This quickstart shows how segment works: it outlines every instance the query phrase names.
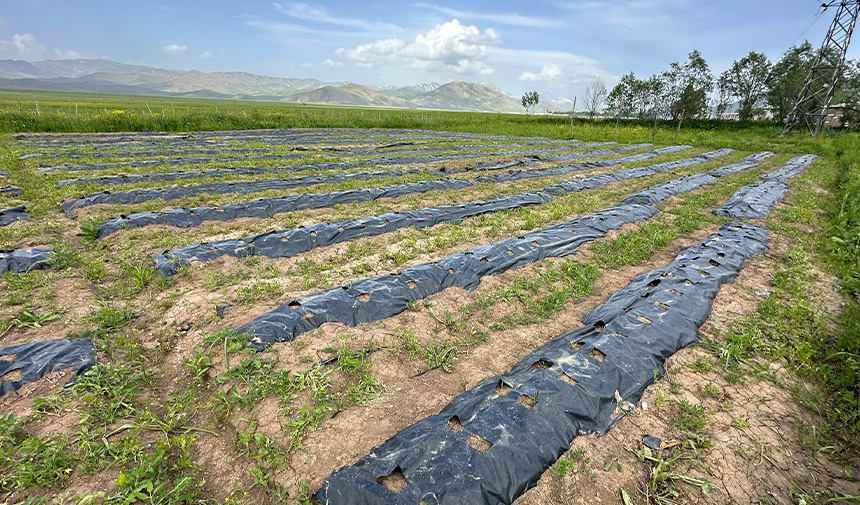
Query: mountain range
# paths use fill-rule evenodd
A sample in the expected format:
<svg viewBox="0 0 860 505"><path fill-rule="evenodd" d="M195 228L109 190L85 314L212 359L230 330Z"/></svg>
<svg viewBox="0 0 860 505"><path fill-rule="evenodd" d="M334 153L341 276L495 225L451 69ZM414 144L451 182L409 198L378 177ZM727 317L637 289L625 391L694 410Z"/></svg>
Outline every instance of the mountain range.
<svg viewBox="0 0 860 505"><path fill-rule="evenodd" d="M269 77L242 72L218 72L182 71L119 63L107 60L78 59L74 60L48 60L33 62L14 60L0 60L0 89L56 91L137 95L276 101L299 103L498 112L525 112L520 103L491 83L451 82L446 84L430 83L404 87L374 87L345 82L326 82L310 79ZM550 102L541 102L538 107L538 112L559 110Z"/></svg>

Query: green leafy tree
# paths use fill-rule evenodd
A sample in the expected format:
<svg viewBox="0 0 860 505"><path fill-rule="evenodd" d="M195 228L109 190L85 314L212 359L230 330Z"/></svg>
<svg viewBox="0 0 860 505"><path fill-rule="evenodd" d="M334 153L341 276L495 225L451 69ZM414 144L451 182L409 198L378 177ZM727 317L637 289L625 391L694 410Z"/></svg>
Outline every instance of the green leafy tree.
<svg viewBox="0 0 860 505"><path fill-rule="evenodd" d="M539 104L539 95L537 91L531 91L524 94L521 99L521 103L528 113L530 106L532 109L532 113L534 112L534 108Z"/></svg>
<svg viewBox="0 0 860 505"><path fill-rule="evenodd" d="M770 85L767 96L768 102L774 111L774 121L784 122L796 103L815 60L816 54L809 42L805 42L799 46L792 46L773 67L771 71Z"/></svg>
<svg viewBox="0 0 860 505"><path fill-rule="evenodd" d="M613 115L617 114L626 117L632 116L636 106L636 94L639 81L632 72L621 77L618 83L609 93L606 98L607 108Z"/></svg>
<svg viewBox="0 0 860 505"><path fill-rule="evenodd" d="M765 97L768 90L768 81L772 65L764 54L751 52L747 56L733 62L732 66L721 75L720 80L730 95L740 101L739 115L741 120L751 120L756 109Z"/></svg>
<svg viewBox="0 0 860 505"><path fill-rule="evenodd" d="M674 62L670 64L670 69L659 76L663 82L661 102L666 111L673 119L677 119L683 115L687 117L700 117L705 113L707 102L707 96L714 88L714 80L707 63L699 51L695 50L688 54L688 59L683 63Z"/></svg>

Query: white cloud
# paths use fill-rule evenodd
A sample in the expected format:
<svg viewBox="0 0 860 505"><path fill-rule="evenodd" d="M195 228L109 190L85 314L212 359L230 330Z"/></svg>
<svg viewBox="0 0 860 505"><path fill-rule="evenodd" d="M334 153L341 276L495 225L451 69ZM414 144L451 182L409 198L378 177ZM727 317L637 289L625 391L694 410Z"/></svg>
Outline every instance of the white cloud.
<svg viewBox="0 0 860 505"><path fill-rule="evenodd" d="M522 73L519 77L520 80L529 81L550 81L562 75L562 72L558 65L552 64L542 66L539 73L528 72L528 71Z"/></svg>
<svg viewBox="0 0 860 505"><path fill-rule="evenodd" d="M76 51L70 50L66 50L64 51L56 48L52 50L52 52L55 58L62 59L81 59L82 55Z"/></svg>
<svg viewBox="0 0 860 505"><path fill-rule="evenodd" d="M528 16L516 13L495 13L491 12L487 13L471 11L464 11L427 3L418 3L414 6L436 11L452 17L466 19L478 19L511 26L515 26L539 28L544 28L565 26L567 23L559 20L541 17Z"/></svg>
<svg viewBox="0 0 860 505"><path fill-rule="evenodd" d="M345 18L332 15L323 7L312 6L304 3L289 3L283 4L277 3L273 3L276 10L281 13L291 17L304 20L350 27L371 32L383 32L400 31L399 27L386 23L369 21L355 18Z"/></svg>
<svg viewBox="0 0 860 505"><path fill-rule="evenodd" d="M37 41L34 35L28 33L26 34L14 34L10 40L0 40L0 54L18 58L27 59L41 58L45 56L46 52L46 47Z"/></svg>
<svg viewBox="0 0 860 505"><path fill-rule="evenodd" d="M493 69L482 60L486 58L488 47L500 43L500 36L494 29L489 28L482 31L474 25L462 25L456 18L448 22L440 24L425 33L419 33L410 43L398 38L387 38L350 49L340 48L335 52L339 57L347 59L361 67L374 67L382 64L395 62L405 64L413 68L435 71L447 70L460 74L472 74L487 75L493 73Z"/></svg>
<svg viewBox="0 0 860 505"><path fill-rule="evenodd" d="M214 57L214 56L210 51L206 50L201 54L201 58L206 59L213 59Z"/></svg>
<svg viewBox="0 0 860 505"><path fill-rule="evenodd" d="M189 11L188 10L173 8L175 7L170 7L156 4L155 7L166 12L178 14L179 13L188 13Z"/></svg>
<svg viewBox="0 0 860 505"><path fill-rule="evenodd" d="M165 53L172 54L181 54L188 50L186 45L170 44L162 47L161 51Z"/></svg>
<svg viewBox="0 0 860 505"><path fill-rule="evenodd" d="M346 66L341 62L337 61L337 62L329 58L329 59L324 60L320 65L326 68L334 68Z"/></svg>

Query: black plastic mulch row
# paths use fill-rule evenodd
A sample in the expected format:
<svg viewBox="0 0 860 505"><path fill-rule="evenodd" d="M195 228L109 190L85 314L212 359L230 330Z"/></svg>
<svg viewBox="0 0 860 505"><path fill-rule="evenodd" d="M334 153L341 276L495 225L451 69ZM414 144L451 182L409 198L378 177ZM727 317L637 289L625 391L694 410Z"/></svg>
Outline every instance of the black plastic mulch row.
<svg viewBox="0 0 860 505"><path fill-rule="evenodd" d="M193 261L211 261L225 255L242 257L258 255L275 258L292 257L317 248L360 238L380 235L406 227L421 229L444 223L457 222L469 217L545 203L553 197L547 192L527 192L506 197L409 211L388 213L369 217L312 225L281 231L274 231L238 240L226 240L201 244L193 244L161 254L152 255L157 270L165 277L173 275L183 266Z"/></svg>
<svg viewBox="0 0 860 505"><path fill-rule="evenodd" d="M17 381L0 380L0 397L8 393L16 391L26 384L36 382L51 372L69 370L73 371L73 376L68 383L73 382L79 374L96 364L96 348L90 339L64 339L25 344L0 348L0 377L8 376L11 372L17 371L21 373L22 379Z"/></svg>
<svg viewBox="0 0 860 505"><path fill-rule="evenodd" d="M450 287L472 290L479 286L483 276L494 275L551 257L561 257L574 254L579 246L602 237L610 230L619 228L625 224L649 219L658 212L653 207L630 205L610 208L561 224L552 226L518 237L479 246L467 251L453 254L433 262L414 266L399 273L361 280L349 285L326 290L294 300L254 319L233 332L251 334L250 349L262 350L277 342L291 341L299 334L312 330L327 322L337 322L351 326L381 320L404 312L411 301L423 299Z"/></svg>
<svg viewBox="0 0 860 505"><path fill-rule="evenodd" d="M7 177L11 174L9 172L0 170L0 177Z"/></svg>
<svg viewBox="0 0 860 505"><path fill-rule="evenodd" d="M405 135L407 139L419 136L430 138L459 138L501 140L513 140L517 139L540 140L542 137L520 137L509 135L479 134L474 133L425 130L391 129L379 130L340 128L313 128L309 129L292 129L242 130L218 130L194 132L183 134L168 132L138 132L83 134L17 134L12 139L33 144L41 142L51 145L66 143L73 145L96 143L171 141L182 142L207 141L211 139L238 141L254 141L262 139L286 142L309 139L330 140L334 134L348 134L356 138L387 138L398 135ZM336 139L351 138L335 136Z"/></svg>
<svg viewBox="0 0 860 505"><path fill-rule="evenodd" d="M523 150L504 153L471 153L455 155L425 156L378 158L357 162L326 162L314 164L293 165L277 167L239 167L215 169L178 171L144 174L120 174L116 175L78 178L58 181L58 185L63 186L80 183L119 184L158 181L165 181L227 175L248 175L268 173L320 170L344 170L366 166L437 162L480 157L510 156L516 154L529 154L530 150ZM582 157L591 157L604 155L623 150L634 149L643 145L636 146L623 146L614 150L600 150L578 153ZM473 170L474 168L451 170L439 169L440 172L446 172L450 173ZM579 144L581 148L604 145L605 143ZM569 148L565 147L558 150L566 150Z"/></svg>
<svg viewBox="0 0 860 505"><path fill-rule="evenodd" d="M690 146L671 146L660 148L644 153L617 158L564 166L541 170L522 170L500 175L477 177L476 182L507 182L527 178L542 177L552 175L559 175L594 168L610 166L627 162L645 161L661 155L692 148ZM622 146L604 150L600 155L612 154L628 150L651 146L651 144L636 144L638 145ZM588 153L576 153L586 155L580 158L596 156L596 154Z"/></svg>
<svg viewBox="0 0 860 505"><path fill-rule="evenodd" d="M736 191L730 198L725 205L713 211L714 214L736 219L759 219L769 215L774 205L781 201L788 190L787 180L795 176L807 168L817 157L813 155L801 155L790 160L783 166L772 172L762 176L760 181L743 187Z"/></svg>
<svg viewBox="0 0 860 505"><path fill-rule="evenodd" d="M288 153L290 154L267 154L237 157L233 156L195 156L148 160L140 160L84 164L66 164L39 168L36 172L42 174L57 171L94 171L128 167L139 168L168 165L173 166L220 162L227 163L240 161L277 160L302 159L306 154ZM448 154L451 150L444 148L437 148L426 150L399 151L398 156L381 156L355 163L357 166L374 165L385 165L415 163L426 163L483 157L518 155L536 152L551 152L564 151L577 148L597 147L615 143L613 142L598 142L586 144L578 144L574 146L558 146L535 150L531 149L512 150L501 152L476 151L476 152ZM363 150L333 153L329 155L343 158L377 154L376 150ZM574 157L564 159L576 159L587 157L578 152ZM500 146L485 146L496 149Z"/></svg>
<svg viewBox="0 0 860 505"><path fill-rule="evenodd" d="M166 201L180 199L188 196L208 194L247 193L279 189L286 189L309 186L327 183L338 183L356 180L366 180L389 177L398 177L410 174L421 173L416 169L408 171L393 171L360 172L326 175L316 175L284 179L276 179L228 182L221 182L192 186L163 188L141 189L124 192L102 192L88 195L84 197L62 202L60 206L70 219L75 217L73 211L83 207L104 204L136 204L148 201L161 199Z"/></svg>
<svg viewBox="0 0 860 505"><path fill-rule="evenodd" d="M32 249L22 249L7 251L0 251L0 275L8 273L24 273L36 270L44 270L49 268L51 256L54 252L54 248L34 248Z"/></svg>
<svg viewBox="0 0 860 505"><path fill-rule="evenodd" d="M30 216L26 213L25 205L21 205L4 209L0 209L0 226L6 226L20 220L30 220Z"/></svg>
<svg viewBox="0 0 860 505"><path fill-rule="evenodd" d="M366 180L389 177L399 177L404 175L422 173L417 168L406 171L393 170L325 175L316 175L284 179L273 179L249 181L221 182L193 186L162 188L142 189L124 192L103 192L87 195L83 197L65 201L59 205L69 218L75 218L73 211L83 207L102 204L135 204L158 199L173 200L189 196L203 194L247 193L275 189L286 189L328 183L338 183L353 180ZM434 175L447 175L461 172L505 169L520 166L527 166L539 161L538 157L509 161L481 163L473 166L450 170L443 168L423 172Z"/></svg>
<svg viewBox="0 0 860 505"><path fill-rule="evenodd" d="M125 157L131 157L135 156L144 157L155 157L168 155L167 153L174 154L176 151L171 151L150 150L148 151L129 151L107 152L92 152L84 153L76 152L54 153L28 153L19 155L19 160L23 161L36 158L67 158L72 159L85 157L96 158ZM250 154L269 153L273 150L270 148L249 148L245 149L235 148L209 149L194 148L196 149L183 150L180 154L187 155L216 155L224 153L239 154Z"/></svg>
<svg viewBox="0 0 860 505"><path fill-rule="evenodd" d="M320 502L332 505L365 505L381 503L396 505L471 503L488 505L509 504L536 484L541 475L567 451L575 437L585 434L603 435L622 414L622 402L636 404L647 386L663 373L665 361L680 349L695 342L699 326L706 320L721 285L732 281L744 266L744 262L767 251L767 230L742 223L730 223L698 245L683 250L670 265L641 274L582 319L586 326L558 336L526 357L504 376L488 378L453 400L447 407L399 432L356 463L332 473L315 496ZM394 474L406 481L396 492L385 487L384 479Z"/></svg>
<svg viewBox="0 0 860 505"><path fill-rule="evenodd" d="M552 195L581 191L624 180L653 175L659 172L702 163L730 153L732 149L720 149L686 159L591 176L550 186L539 192L528 192L501 198L411 211L391 213L364 218L305 226L289 230L274 231L237 240L227 240L198 244L193 244L152 256L156 267L163 277L174 275L182 267L194 261L211 261L225 255L240 257L259 255L276 258L291 257L321 247L359 238L379 235L405 227L424 228L444 222L457 222L467 217L550 201Z"/></svg>
<svg viewBox="0 0 860 505"><path fill-rule="evenodd" d="M258 174L306 171L345 170L357 167L354 163L342 162L321 162L323 163L295 165L280 167L241 167L180 171L143 174L123 174L80 178L61 180L57 182L60 187L80 183L96 183L106 185L114 185L134 183L153 182L180 180L231 175L254 175Z"/></svg>
<svg viewBox="0 0 860 505"><path fill-rule="evenodd" d="M198 226L207 221L226 221L246 217L270 218L276 214L293 211L329 207L338 204L375 200L381 198L394 198L408 194L447 189L461 189L471 186L471 182L455 179L440 179L372 188L349 190L318 194L302 194L276 198L259 199L254 201L213 207L198 207L187 209L173 209L156 212L132 214L111 219L98 224L98 237L102 238L122 229L138 228L151 225L162 224L184 228Z"/></svg>
<svg viewBox="0 0 860 505"><path fill-rule="evenodd" d="M758 166L761 162L774 154L769 152L763 152L746 157L743 161L714 169L705 173L689 175L628 195L621 202L626 203L637 203L651 205L657 204L674 195L691 191L703 185L710 184L717 181L716 176L724 176L732 174Z"/></svg>
<svg viewBox="0 0 860 505"><path fill-rule="evenodd" d="M806 169L811 163L817 159L817 155L807 154L794 157L785 163L785 165L770 173L766 174L761 177L762 180L775 180L785 182L789 179L797 175Z"/></svg>
<svg viewBox="0 0 860 505"><path fill-rule="evenodd" d="M731 149L720 149L704 153L685 159L654 164L647 166L620 170L604 174L598 174L561 183L545 188L549 193L562 192L572 192L581 191L618 181L653 175L659 172L665 172L681 168L702 164L727 155L734 151Z"/></svg>
<svg viewBox="0 0 860 505"><path fill-rule="evenodd" d="M19 188L10 186L0 186L0 196L4 195L21 196L21 191Z"/></svg>

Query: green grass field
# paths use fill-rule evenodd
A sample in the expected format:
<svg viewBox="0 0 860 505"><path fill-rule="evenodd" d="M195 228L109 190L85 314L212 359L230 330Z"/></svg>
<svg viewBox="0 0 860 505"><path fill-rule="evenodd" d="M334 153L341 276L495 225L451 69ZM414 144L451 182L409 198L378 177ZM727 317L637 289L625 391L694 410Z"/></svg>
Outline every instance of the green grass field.
<svg viewBox="0 0 860 505"><path fill-rule="evenodd" d="M815 140L801 132L782 138L777 124L687 120L676 137L676 123L624 120L586 119L546 116L320 106L254 102L0 91L0 169L11 174L0 183L21 188L22 196L0 195L0 209L25 204L32 219L0 228L0 251L48 245L56 249L50 270L0 276L0 347L66 337L89 337L97 346L99 363L70 388L42 381L38 388L0 397L0 504L75 504L312 503L311 496L331 471L355 461L397 431L427 416L486 376L503 373L523 355L566 328L637 273L665 264L684 246L694 243L729 221L710 213L738 189L797 154L812 153L821 157L790 184L787 198L761 223L771 231L771 252L750 263L701 331L702 344L671 360L670 374L645 391L652 408L620 421L615 435L578 441L517 504L590 503L585 485L627 504L730 503L722 483L751 474L782 488L774 502L761 483L740 479L739 490L762 503L858 503L857 472L860 460L860 132L828 131ZM92 144L67 147L33 146L15 137L23 133L193 132L276 128L379 129L384 144L387 129L428 130L626 143L689 144L694 148L651 160L563 175L425 193L182 229L163 226L126 230L95 241L94 223L120 214L249 201L256 198L345 190L431 179L422 174L245 194L202 195L181 200L83 207L74 221L60 212L59 201L90 193L282 177L275 175L224 176L112 187L93 184L58 187L57 180L103 173L68 171L36 173L41 164L122 160L116 151L97 159ZM682 175L699 173L763 150L778 153L760 166L658 204L659 215L596 241L575 258L550 259L495 277L474 291L443 292L410 305L404 314L355 328L331 324L259 354L246 351L247 339L228 330L293 298L404 268L616 205L624 195ZM185 267L173 278L160 278L148 256L190 243L237 238L272 230L511 195L578 177L684 158L723 146L738 150L721 160L554 198L549 203L484 215L420 230L411 228L331 246L292 258L227 258ZM678 445L661 453L642 451L640 427ZM292 164L337 160L339 154L310 145ZM104 173L160 172L190 168L158 165L150 168L114 168ZM417 147L438 148L471 142L441 138L416 143ZM18 158L27 152L74 153L83 158ZM241 160L206 164L194 169L256 164ZM762 411L775 402L788 405L789 414ZM473 182L478 174L465 172L453 175ZM293 146L274 146L274 153L288 153ZM246 141L228 147L263 148Z"/></svg>

